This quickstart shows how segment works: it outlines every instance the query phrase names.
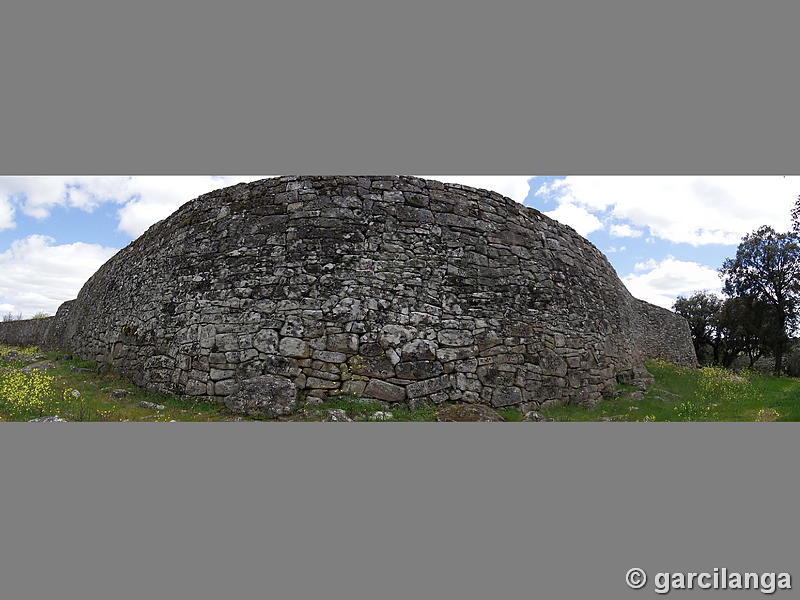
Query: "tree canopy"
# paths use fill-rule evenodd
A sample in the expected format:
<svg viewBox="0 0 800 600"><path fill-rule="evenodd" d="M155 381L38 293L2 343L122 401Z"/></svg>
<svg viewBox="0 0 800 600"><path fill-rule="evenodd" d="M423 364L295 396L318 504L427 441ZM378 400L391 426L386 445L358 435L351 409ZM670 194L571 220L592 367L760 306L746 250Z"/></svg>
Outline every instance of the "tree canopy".
<svg viewBox="0 0 800 600"><path fill-rule="evenodd" d="M702 346L708 345L714 348L714 362L718 362L718 348L716 344L717 337L716 318L722 306L722 299L710 292L696 292L688 297L679 296L673 306L675 312L687 319L696 353L699 359L702 353Z"/></svg>
<svg viewBox="0 0 800 600"><path fill-rule="evenodd" d="M772 307L774 321L771 339L771 344L775 357L775 371L780 372L782 368L782 359L789 333L796 323L798 305L800 301L800 236L797 232L779 233L769 226L763 226L754 232L744 237L737 250L736 256L724 262L720 272L724 280L724 292L731 297L747 296Z"/></svg>

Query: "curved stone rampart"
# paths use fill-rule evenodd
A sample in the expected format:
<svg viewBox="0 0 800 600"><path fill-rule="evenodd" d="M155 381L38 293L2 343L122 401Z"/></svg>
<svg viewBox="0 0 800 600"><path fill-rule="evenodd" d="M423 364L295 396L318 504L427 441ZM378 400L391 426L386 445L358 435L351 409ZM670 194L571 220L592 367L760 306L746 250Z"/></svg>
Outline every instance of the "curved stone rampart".
<svg viewBox="0 0 800 600"><path fill-rule="evenodd" d="M258 376L269 375L288 379L300 393L315 396L344 392L391 402L466 402L528 407L571 402L589 405L613 390L618 372L643 370L643 359L652 355L688 365L696 362L687 323L678 315L632 298L603 254L574 230L496 193L411 177L282 177L217 190L191 201L115 255L88 280L75 301L65 304L49 325L45 342L106 364L145 387L175 394L225 400Z"/></svg>

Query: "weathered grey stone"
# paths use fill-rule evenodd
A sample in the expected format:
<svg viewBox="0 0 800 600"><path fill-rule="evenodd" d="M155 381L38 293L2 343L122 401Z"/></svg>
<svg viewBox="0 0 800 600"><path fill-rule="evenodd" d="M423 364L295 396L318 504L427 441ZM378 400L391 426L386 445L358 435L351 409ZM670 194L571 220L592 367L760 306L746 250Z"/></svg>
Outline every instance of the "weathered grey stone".
<svg viewBox="0 0 800 600"><path fill-rule="evenodd" d="M406 398L406 389L400 386L384 381L372 378L366 386L363 393L364 397L375 398L389 402L403 402Z"/></svg>
<svg viewBox="0 0 800 600"><path fill-rule="evenodd" d="M282 376L296 376L300 374L301 370L297 360L292 358L288 358L283 356L266 356L261 359L261 371L265 374L270 374Z"/></svg>
<svg viewBox="0 0 800 600"><path fill-rule="evenodd" d="M335 334L329 334L327 337L327 349L333 351L347 353L353 353L358 351L359 343L358 337L356 334L348 333L339 333Z"/></svg>
<svg viewBox="0 0 800 600"><path fill-rule="evenodd" d="M233 376L234 371L227 369L218 369L210 368L209 378L213 381L218 381L222 380L229 379Z"/></svg>
<svg viewBox="0 0 800 600"><path fill-rule="evenodd" d="M305 330L302 318L296 317L288 317L280 331L280 336L303 337Z"/></svg>
<svg viewBox="0 0 800 600"><path fill-rule="evenodd" d="M38 362L31 363L20 369L21 372L26 373L30 373L34 371L46 371L52 369L56 364L52 361L36 361Z"/></svg>
<svg viewBox="0 0 800 600"><path fill-rule="evenodd" d="M397 377L407 379L418 380L431 378L443 373L444 369L441 363L433 360L419 360L421 361L401 362L394 366Z"/></svg>
<svg viewBox="0 0 800 600"><path fill-rule="evenodd" d="M539 422L547 420L536 411L529 411L524 414L523 420L528 421Z"/></svg>
<svg viewBox="0 0 800 600"><path fill-rule="evenodd" d="M438 377L409 384L406 388L406 392L409 398L415 398L428 395L433 393L450 387L451 383L449 375L443 375Z"/></svg>
<svg viewBox="0 0 800 600"><path fill-rule="evenodd" d="M207 391L207 385L205 381L190 379L187 383L185 389L185 394L192 396L199 396L206 395Z"/></svg>
<svg viewBox="0 0 800 600"><path fill-rule="evenodd" d="M364 357L360 358L356 357L352 358L349 362L350 368L353 374L370 377L389 378L395 376L395 368L389 359L384 356L376 357Z"/></svg>
<svg viewBox="0 0 800 600"><path fill-rule="evenodd" d="M454 366L454 370L458 372L471 373L476 372L477 368L477 359L473 358L468 359L456 361Z"/></svg>
<svg viewBox="0 0 800 600"><path fill-rule="evenodd" d="M396 366L400 361L400 357L394 348L389 348L385 351L385 355L389 360L392 364Z"/></svg>
<svg viewBox="0 0 800 600"><path fill-rule="evenodd" d="M506 371L500 370L498 366L491 363L488 365L478 367L476 373L479 380L483 385L491 389L496 387L513 385L515 378L515 373L512 371Z"/></svg>
<svg viewBox="0 0 800 600"><path fill-rule="evenodd" d="M349 380L342 383L340 389L342 394L349 394L359 396L363 394L365 389L367 385L367 381L357 380Z"/></svg>
<svg viewBox="0 0 800 600"><path fill-rule="evenodd" d="M401 352L401 358L406 361L427 360L436 360L436 344L428 340L419 339L415 339L403 345Z"/></svg>
<svg viewBox="0 0 800 600"><path fill-rule="evenodd" d="M227 356L228 353L220 352L213 352L208 355L208 359L209 365L227 365L228 361ZM277 350L277 344L276 347Z"/></svg>
<svg viewBox="0 0 800 600"><path fill-rule="evenodd" d="M547 349L543 349L539 354L539 363L543 370L543 374L562 377L567 374L568 368L566 361L554 351Z"/></svg>
<svg viewBox="0 0 800 600"><path fill-rule="evenodd" d="M386 421L390 420L394 418L394 414L390 411L375 411L369 418L370 421Z"/></svg>
<svg viewBox="0 0 800 600"><path fill-rule="evenodd" d="M239 349L238 340L238 335L233 333L229 333L225 334L216 334L215 341L216 348L220 351L226 351L237 350Z"/></svg>
<svg viewBox="0 0 800 600"><path fill-rule="evenodd" d="M381 344L384 348L401 346L416 336L416 328L406 326L389 324L384 326L381 330L379 339Z"/></svg>
<svg viewBox="0 0 800 600"><path fill-rule="evenodd" d="M272 375L264 375L240 382L238 392L225 398L225 405L234 412L270 418L274 418L291 414L295 410L297 393L293 382L286 378Z"/></svg>
<svg viewBox="0 0 800 600"><path fill-rule="evenodd" d="M454 329L444 329L438 332L438 341L442 346L459 347L468 346L472 344L474 340L473 335L470 331Z"/></svg>
<svg viewBox="0 0 800 600"><path fill-rule="evenodd" d="M292 337L287 337L280 340L279 347L280 354L287 357L300 358L307 358L311 356L311 350L307 342L301 339Z"/></svg>
<svg viewBox="0 0 800 600"><path fill-rule="evenodd" d="M436 351L436 355L437 359L443 362L452 362L452 361L465 359L475 356L477 349L473 346L468 347L456 348L438 348Z"/></svg>
<svg viewBox="0 0 800 600"><path fill-rule="evenodd" d="M218 381L214 383L214 396L227 396L236 393L238 390L238 383L232 379L226 379L228 380Z"/></svg>
<svg viewBox="0 0 800 600"><path fill-rule="evenodd" d="M316 350L312 352L312 358L325 362L330 363L338 364L343 363L347 360L347 355L341 352L337 352L320 350Z"/></svg>
<svg viewBox="0 0 800 600"><path fill-rule="evenodd" d="M492 405L496 407L513 406L511 405L521 404L523 401L522 391L518 388L514 387L498 387L493 390L491 401Z"/></svg>
<svg viewBox="0 0 800 600"><path fill-rule="evenodd" d="M29 420L28 422L68 422L68 420L61 417L57 415L51 416L45 416Z"/></svg>
<svg viewBox="0 0 800 600"><path fill-rule="evenodd" d="M253 337L253 345L256 350L265 354L277 354L278 352L279 337L277 332L271 329L262 329Z"/></svg>
<svg viewBox="0 0 800 600"><path fill-rule="evenodd" d="M488 407L483 405L467 404L453 404L444 407L437 412L435 417L437 421L442 422L499 422L504 420L497 412Z"/></svg>
<svg viewBox="0 0 800 600"><path fill-rule="evenodd" d="M463 391L470 391L480 393L483 386L481 382L475 378L471 378L463 373L456 373L456 388Z"/></svg>
<svg viewBox="0 0 800 600"><path fill-rule="evenodd" d="M306 386L314 389L323 390L337 390L340 386L339 382L335 380L325 378L315 377L307 377Z"/></svg>
<svg viewBox="0 0 800 600"><path fill-rule="evenodd" d="M352 420L348 417L346 412L342 409L328 409L323 420L323 421L328 422L352 422Z"/></svg>
<svg viewBox="0 0 800 600"><path fill-rule="evenodd" d="M139 406L143 408L147 408L155 410L163 410L166 408L165 405L154 403L147 401L140 401Z"/></svg>

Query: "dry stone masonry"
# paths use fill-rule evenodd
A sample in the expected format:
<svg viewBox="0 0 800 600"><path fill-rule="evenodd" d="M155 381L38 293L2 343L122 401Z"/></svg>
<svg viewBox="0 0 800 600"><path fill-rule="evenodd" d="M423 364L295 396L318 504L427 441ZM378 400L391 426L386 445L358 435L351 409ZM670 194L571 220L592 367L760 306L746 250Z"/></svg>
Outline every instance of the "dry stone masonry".
<svg viewBox="0 0 800 600"><path fill-rule="evenodd" d="M686 322L676 314L632 298L602 253L574 230L496 193L411 177L363 177L281 177L217 190L191 201L115 255L90 278L74 301L64 303L54 318L0 324L0 340L64 348L84 358L98 361L146 388L179 395L223 400L233 411L275 417L292 413L299 399L343 393L384 401L387 405L455 402L531 410L554 403L594 404L620 381L644 377L643 359L655 356L688 366L697 363Z"/></svg>

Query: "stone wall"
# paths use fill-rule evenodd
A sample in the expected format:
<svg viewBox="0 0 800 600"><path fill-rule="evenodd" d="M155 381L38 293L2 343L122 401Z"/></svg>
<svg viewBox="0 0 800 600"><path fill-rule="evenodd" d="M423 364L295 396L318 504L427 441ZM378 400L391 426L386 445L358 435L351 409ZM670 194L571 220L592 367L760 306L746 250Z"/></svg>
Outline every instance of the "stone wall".
<svg viewBox="0 0 800 600"><path fill-rule="evenodd" d="M590 405L614 389L618 372L643 372L643 358L655 355L682 364L696 363L687 323L675 314L632 298L604 256L574 230L496 193L410 177L283 177L217 190L188 203L115 255L92 276L74 301L64 304L43 335L43 342L107 364L143 387L186 396L208 397L237 406L236 394L264 375L285 379L301 394L322 397L339 391L390 402L410 403L455 401L527 408L569 402ZM0 324L0 339L10 339Z"/></svg>
<svg viewBox="0 0 800 600"><path fill-rule="evenodd" d="M45 344L46 335L56 318L53 317L11 321L0 323L0 341L17 346L35 346Z"/></svg>
<svg viewBox="0 0 800 600"><path fill-rule="evenodd" d="M640 300L636 300L637 308L635 313L637 317L634 332L636 344L641 350L642 355L648 358L655 358L667 360L682 365L689 365L693 366L697 364L697 357L691 339L687 321L683 318L668 310ZM688 335L689 341L688 345L685 340Z"/></svg>

